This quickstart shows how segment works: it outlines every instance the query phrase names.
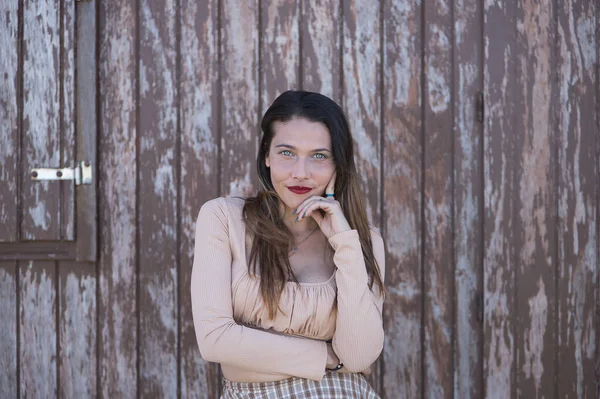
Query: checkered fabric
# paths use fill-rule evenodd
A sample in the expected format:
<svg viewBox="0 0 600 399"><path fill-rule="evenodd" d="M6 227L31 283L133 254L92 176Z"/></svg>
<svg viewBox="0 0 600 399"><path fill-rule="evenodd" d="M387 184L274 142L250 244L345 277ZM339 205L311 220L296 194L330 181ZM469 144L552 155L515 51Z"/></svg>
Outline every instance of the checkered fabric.
<svg viewBox="0 0 600 399"><path fill-rule="evenodd" d="M295 377L275 382L241 383L224 380L223 391L221 399L307 399L313 398L326 399L381 399L368 383L362 374L356 373L339 373L333 372L328 374L320 381Z"/></svg>

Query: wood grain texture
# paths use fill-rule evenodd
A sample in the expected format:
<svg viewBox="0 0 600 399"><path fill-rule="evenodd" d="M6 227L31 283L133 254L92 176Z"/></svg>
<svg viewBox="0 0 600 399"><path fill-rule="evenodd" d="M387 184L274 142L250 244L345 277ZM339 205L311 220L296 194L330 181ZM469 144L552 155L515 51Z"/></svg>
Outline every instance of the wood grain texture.
<svg viewBox="0 0 600 399"><path fill-rule="evenodd" d="M343 44L343 108L347 116L351 131L355 141L355 160L358 171L361 177L361 186L366 197L367 213L371 222L377 227L380 222L380 164L381 158L380 135L381 117L380 74L381 67L380 34L380 10L379 3L366 0L351 0L344 2Z"/></svg>
<svg viewBox="0 0 600 399"><path fill-rule="evenodd" d="M380 134L381 116L381 34L380 3L367 0L351 0L343 2L343 72L342 105L347 116L350 129L354 139L355 160L367 209L367 214L371 223L379 229L381 224L381 175L381 139ZM379 376L380 362L376 361L372 368L374 372L368 377L370 384L378 391L382 390L379 386Z"/></svg>
<svg viewBox="0 0 600 399"><path fill-rule="evenodd" d="M41 167L58 168L60 164L61 144L60 140L61 116L60 92L61 88L61 68L60 7L57 7L54 0L38 1L23 1L23 59L23 95L22 168L21 172L23 221L21 227L22 240L51 240L60 238L60 185L64 182L52 181L31 181L31 168Z"/></svg>
<svg viewBox="0 0 600 399"><path fill-rule="evenodd" d="M422 172L421 71L421 2L401 0L386 0L383 5L384 19L384 50L383 135L384 214L382 227L387 250L386 267L386 285L388 292L384 309L384 325L386 337L383 355L383 397L414 398L421 397L422 385L422 366L421 333L422 311L421 244L420 233L422 226L421 211Z"/></svg>
<svg viewBox="0 0 600 399"><path fill-rule="evenodd" d="M454 10L453 75L452 93L454 108L453 114L454 132L454 160L453 164L454 186L452 196L454 204L454 220L453 224L455 273L454 278L454 335L454 351L453 360L454 398L484 398L481 370L482 327L479 301L482 299L482 231L483 177L481 158L483 127L476 114L478 93L483 89L482 74L482 53L483 49L482 26L482 2L478 0L458 0L453 3Z"/></svg>
<svg viewBox="0 0 600 399"><path fill-rule="evenodd" d="M515 192L512 166L515 161L512 150L515 135L503 133L516 131L512 117L517 107L513 101L514 81L509 81L514 69L513 46L515 23L515 7L492 0L486 0L484 13L485 23L484 28L485 52L484 79L486 111L484 141L484 283L485 301L484 321L484 370L485 392L491 397L503 398L514 397L512 389L515 382L513 366L515 361L515 338L513 314L515 265L513 259L510 238L512 233L510 229L514 211L511 199Z"/></svg>
<svg viewBox="0 0 600 399"><path fill-rule="evenodd" d="M556 311L555 302L556 254L556 170L555 141L552 127L554 107L553 94L555 78L551 69L556 62L554 47L554 27L555 11L552 1L523 0L518 3L516 26L517 32L515 45L516 69L513 73L518 87L511 100L517 104L514 116L516 134L514 140L515 162L512 166L515 172L515 194L512 198L515 203L511 232L509 237L514 253L516 301L514 310L517 334L516 385L517 395L530 398L555 397L555 363Z"/></svg>
<svg viewBox="0 0 600 399"><path fill-rule="evenodd" d="M12 242L17 240L17 209L18 191L17 186L19 169L17 163L17 152L19 137L18 107L20 96L18 84L20 71L19 64L18 12L19 0L5 0L0 6L0 71L4 71L0 77L0 125L4 131L0 136L0 179L3 183L0 187L0 227L0 242Z"/></svg>
<svg viewBox="0 0 600 399"><path fill-rule="evenodd" d="M261 111L261 117L275 98L286 90L299 89L300 84L299 77L300 61L299 34L300 0L278 0L262 3L261 18L261 64L260 68L261 76L261 88L260 99Z"/></svg>
<svg viewBox="0 0 600 399"><path fill-rule="evenodd" d="M76 135L76 161L89 161L92 167L92 185L87 185L76 190L76 222L77 244L76 259L80 261L96 262L98 257L98 169L98 121L100 116L97 110L99 93L98 92L98 39L98 27L97 8L93 2L77 2L76 25L77 38L76 43L76 70Z"/></svg>
<svg viewBox="0 0 600 399"><path fill-rule="evenodd" d="M59 396L66 398L88 398L97 396L97 342L96 271L93 264L62 261L59 265L59 284L58 289L60 301L59 312Z"/></svg>
<svg viewBox="0 0 600 399"><path fill-rule="evenodd" d="M454 334L453 323L454 301L454 290L453 227L452 211L453 181L452 174L453 106L451 93L453 86L452 59L452 43L453 45L451 2L446 0L440 0L433 2L424 2L424 13L426 21L424 51L425 84L424 101L424 200L423 240L424 296L424 360L425 364L424 397L451 398L453 394L453 356Z"/></svg>
<svg viewBox="0 0 600 399"><path fill-rule="evenodd" d="M75 88L75 27L76 23L75 8L75 1L63 1L56 7L60 10L61 26L61 35L60 60L61 69L60 96L60 107L61 115L59 132L60 136L61 167L75 167L75 153L76 149L75 130L75 99L76 95ZM75 240L75 185L67 182L61 182L60 187L61 192L60 207L60 238L64 240Z"/></svg>
<svg viewBox="0 0 600 399"><path fill-rule="evenodd" d="M139 180L138 193L140 197L138 222L139 240L139 349L139 394L144 397L176 397L178 390L177 342L178 338L177 311L178 296L177 283L177 160L177 102L175 29L176 21L175 11L177 6L175 1L155 2L144 0L139 3L140 38L139 81Z"/></svg>
<svg viewBox="0 0 600 399"><path fill-rule="evenodd" d="M0 321L0 335L2 338L0 341L0 374L0 397L12 398L17 397L18 393L17 374L17 355L18 351L17 346L18 339L17 334L17 269L16 262L0 262Z"/></svg>
<svg viewBox="0 0 600 399"><path fill-rule="evenodd" d="M342 89L341 84L342 68L341 57L341 35L342 31L341 8L337 2L321 0L302 1L301 34L302 47L301 62L302 89L309 91L318 92L331 98L341 104Z"/></svg>
<svg viewBox="0 0 600 399"><path fill-rule="evenodd" d="M20 307L19 311L20 333L19 337L20 363L20 397L49 397L57 395L57 328L56 267L55 262L34 262L19 262Z"/></svg>
<svg viewBox="0 0 600 399"><path fill-rule="evenodd" d="M180 267L180 313L181 397L188 398L218 399L219 395L219 365L202 360L197 344L192 316L190 290L194 245L195 223L198 212L203 203L219 196L219 111L219 63L218 0L199 2L195 0L182 0L180 16L181 20L181 75L179 88L181 95L180 109L181 125L181 164Z"/></svg>
<svg viewBox="0 0 600 399"><path fill-rule="evenodd" d="M258 60L259 39L258 34L259 0L246 0L240 1L222 0L221 43L222 109L221 116L221 150L222 154L220 194L224 196L251 196L257 188L257 177L255 169L255 159L258 147L256 136L259 131Z"/></svg>
<svg viewBox="0 0 600 399"><path fill-rule="evenodd" d="M596 339L598 332L596 309L598 269L598 212L597 195L599 188L596 180L599 172L597 163L598 129L596 123L598 98L594 88L598 86L598 78L594 67L598 61L594 32L597 22L597 10L592 2L567 1L558 3L557 50L556 72L559 77L557 93L559 98L558 119L556 126L558 157L558 274L557 310L558 324L557 338L558 366L558 398L583 398L594 397L596 392L595 357L598 349Z"/></svg>
<svg viewBox="0 0 600 399"><path fill-rule="evenodd" d="M100 93L100 161L103 166L99 169L100 191L100 239L98 319L100 333L99 340L99 375L100 395L104 397L135 397L137 393L137 331L138 319L136 297L136 172L136 87L137 83L136 68L136 9L134 0L124 0L110 4L100 3L100 50L99 71Z"/></svg>

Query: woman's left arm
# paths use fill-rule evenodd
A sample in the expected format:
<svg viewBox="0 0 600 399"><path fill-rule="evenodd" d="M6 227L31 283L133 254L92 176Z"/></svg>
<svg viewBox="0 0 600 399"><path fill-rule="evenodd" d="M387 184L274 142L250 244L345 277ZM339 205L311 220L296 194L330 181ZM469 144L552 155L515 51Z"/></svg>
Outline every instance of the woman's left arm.
<svg viewBox="0 0 600 399"><path fill-rule="evenodd" d="M373 285L373 292L368 286L369 281L358 233L355 229L333 235L329 241L335 251L334 262L337 268L335 277L338 291L337 298L337 317L336 328L332 342L334 350L346 369L351 372L360 372L369 368L376 360L382 351L384 339L382 315L382 309L384 298L376 284ZM385 275L385 254L383 238L376 232L372 231L371 236L374 254L380 270L382 281Z"/></svg>

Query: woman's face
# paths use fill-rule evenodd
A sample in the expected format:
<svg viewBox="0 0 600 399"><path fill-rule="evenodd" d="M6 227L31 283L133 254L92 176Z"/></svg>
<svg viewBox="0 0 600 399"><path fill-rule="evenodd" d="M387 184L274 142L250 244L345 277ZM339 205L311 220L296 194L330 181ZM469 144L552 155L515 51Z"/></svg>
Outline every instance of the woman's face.
<svg viewBox="0 0 600 399"><path fill-rule="evenodd" d="M316 195L323 195L327 186L335 171L335 164L333 160L330 132L324 124L317 122L313 122L303 118L295 118L285 122L273 122L274 135L265 162L270 169L270 177L276 192L288 209L294 209L307 198Z"/></svg>

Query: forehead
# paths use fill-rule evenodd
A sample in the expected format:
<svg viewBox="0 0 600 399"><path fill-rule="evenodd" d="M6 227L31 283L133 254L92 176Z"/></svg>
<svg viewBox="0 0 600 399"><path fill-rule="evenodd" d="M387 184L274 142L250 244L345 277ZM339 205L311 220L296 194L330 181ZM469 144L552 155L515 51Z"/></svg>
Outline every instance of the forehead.
<svg viewBox="0 0 600 399"><path fill-rule="evenodd" d="M274 134L272 145L285 144L289 144L298 147L330 147L331 143L331 137L328 129L323 123L317 122L313 122L303 118L295 118L284 122L278 121L274 122L273 126Z"/></svg>

